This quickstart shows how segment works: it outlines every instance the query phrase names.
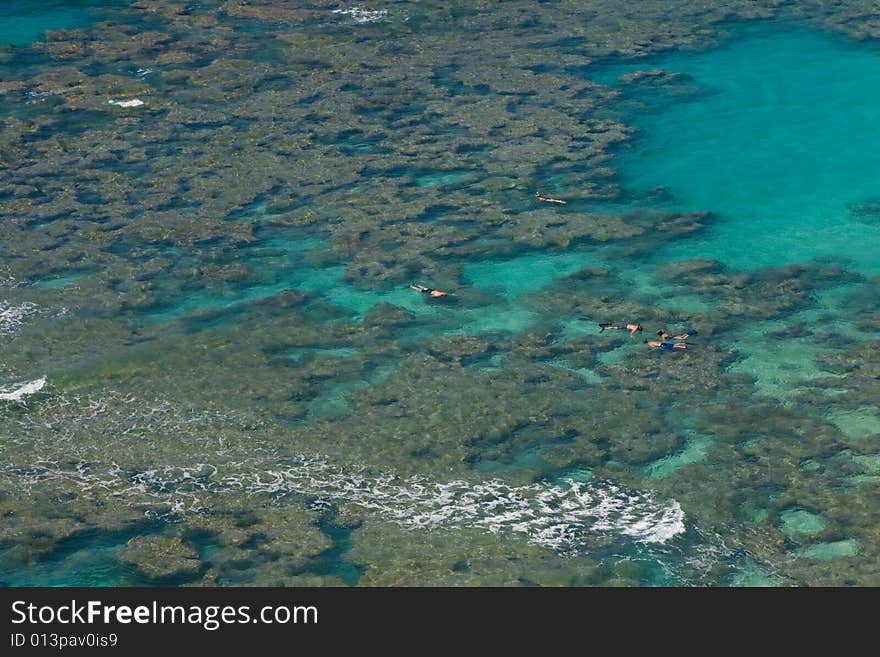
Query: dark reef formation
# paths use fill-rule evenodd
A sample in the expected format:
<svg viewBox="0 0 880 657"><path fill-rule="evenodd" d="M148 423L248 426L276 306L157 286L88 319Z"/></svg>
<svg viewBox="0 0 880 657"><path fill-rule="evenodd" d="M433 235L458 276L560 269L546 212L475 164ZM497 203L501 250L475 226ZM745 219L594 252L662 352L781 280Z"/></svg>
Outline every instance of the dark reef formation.
<svg viewBox="0 0 880 657"><path fill-rule="evenodd" d="M672 241L690 239L712 226L712 208L682 214L654 208L600 211L601 202L620 200L613 155L634 137L625 113L705 93L686 78L648 67L610 86L590 80L593 65L621 58L643 58L667 49L711 47L736 20L794 19L862 39L880 38L874 2L638 2L507 2L503 15L478 2L363 3L357 16L335 1L140 0L92 28L52 31L43 42L0 52L0 244L3 322L13 322L12 308L34 308L14 337L0 342L3 381L49 375L48 385L22 402L0 399L0 553L6 569L40 562L77 537L104 533L126 537L116 560L144 583L278 585L636 585L651 575L639 562L603 560L601 551L567 557L517 536L503 538L472 525L432 532L402 526L388 509L333 496L331 529L319 500L325 490L346 490L339 479L281 485L284 460L312 454L340 467L366 468L363 481L389 476L433 482L498 480L523 487L580 470L679 502L690 526L752 556L783 582L803 585L880 584L880 479L876 451L880 373L878 284L833 263L808 263L735 273L710 260L676 261L658 273L656 295L633 286L626 265ZM587 266L513 299L467 283L465 263L600 248L618 265ZM768 396L742 364L749 350L741 335L764 321L775 322L761 342L772 347L794 338L818 343L814 375L783 400ZM802 314L824 308L816 296L842 285L856 286L830 317L854 319L853 333L828 340ZM682 353L663 353L640 344L660 327L699 327L699 345ZM704 438L705 454L653 477L652 463L684 453L694 434ZM783 515L802 508L823 519L818 532L785 533ZM445 301L424 299L404 287L417 280L456 294ZM596 322L638 320L646 335L596 331ZM658 301L677 293L698 300L698 310ZM539 190L564 197L565 206L534 203ZM489 330L467 329L486 315L503 318ZM877 204L863 202L852 211L873 222ZM698 584L727 572L684 573Z"/></svg>

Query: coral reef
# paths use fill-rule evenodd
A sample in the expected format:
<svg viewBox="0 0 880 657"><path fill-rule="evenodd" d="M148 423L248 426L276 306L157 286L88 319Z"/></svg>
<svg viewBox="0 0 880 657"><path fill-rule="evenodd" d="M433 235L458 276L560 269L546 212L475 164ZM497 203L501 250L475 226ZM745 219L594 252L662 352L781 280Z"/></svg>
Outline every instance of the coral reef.
<svg viewBox="0 0 880 657"><path fill-rule="evenodd" d="M27 397L0 400L0 572L22 571L58 558L84 537L104 537L118 548L114 558L135 583L205 585L634 585L657 582L639 541L588 535L582 551L565 554L520 535L463 523L438 529L406 526L397 507L366 501L362 491L389 485L406 500L446 485L571 486L576 473L679 503L688 530L676 528L676 544L712 552L705 574L678 563L679 583L719 583L745 552L786 583L807 585L878 584L877 508L878 281L850 272L844 263L816 262L736 272L713 260L650 261L665 245L702 236L717 218L711 211L669 211L667 189L654 189L632 206L619 187L614 155L636 135L627 114L709 93L688 77L647 66L608 85L590 79L601 62L642 59L668 49L708 48L727 37L735 20L796 19L863 40L877 37L877 17L869 2L643 1L637 13L621 2L507 2L502 13L481 2L403 2L352 11L333 1L139 0L90 26L51 32L33 45L0 49L0 337L0 385L45 379L46 385ZM738 367L756 352L755 349L814 344L784 401L766 394L755 371ZM500 263L498 288L464 274L470 262L492 264L536 254L545 259L552 277L509 282ZM668 354L641 344L658 329L700 328L692 349ZM655 465L687 450L696 432L703 453L665 470ZM598 332L598 322L641 322L645 333ZM427 299L405 288L414 281L451 292L447 299ZM868 199L851 207L861 221L874 223L877 205ZM793 512L817 517L809 532L791 531ZM535 203L536 191L567 199L564 206ZM632 271L647 260L658 273L637 281ZM852 288L835 306L820 295Z"/></svg>
<svg viewBox="0 0 880 657"><path fill-rule="evenodd" d="M139 536L129 540L124 548L116 555L120 562L134 569L146 579L157 581L170 580L168 581L192 579L198 575L201 565L196 551L178 538L150 536Z"/></svg>

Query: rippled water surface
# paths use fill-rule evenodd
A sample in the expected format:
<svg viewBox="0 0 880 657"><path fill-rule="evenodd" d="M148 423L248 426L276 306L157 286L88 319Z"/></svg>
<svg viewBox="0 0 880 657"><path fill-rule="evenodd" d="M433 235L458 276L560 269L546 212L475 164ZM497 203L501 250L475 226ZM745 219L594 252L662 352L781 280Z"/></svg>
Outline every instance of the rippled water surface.
<svg viewBox="0 0 880 657"><path fill-rule="evenodd" d="M880 186L876 162L880 55L870 11L799 3L729 3L706 10L652 0L631 13L618 2L368 3L257 1L21 2L0 8L0 487L0 581L10 585L415 585L680 586L877 585L880 515L879 314ZM643 343L661 329L677 334L693 328L685 350L654 349ZM642 331L600 330L599 323L642 324ZM413 282L449 292L436 299L408 287Z"/></svg>

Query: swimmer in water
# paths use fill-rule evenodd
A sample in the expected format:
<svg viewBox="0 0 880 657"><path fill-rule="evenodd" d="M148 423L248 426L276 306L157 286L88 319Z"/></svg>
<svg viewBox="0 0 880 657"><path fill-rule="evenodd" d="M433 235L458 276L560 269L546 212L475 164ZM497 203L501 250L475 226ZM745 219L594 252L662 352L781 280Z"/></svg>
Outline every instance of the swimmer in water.
<svg viewBox="0 0 880 657"><path fill-rule="evenodd" d="M656 331L656 335L662 340L665 340L671 338L677 340L686 340L687 338L697 334L699 332L693 329L689 330L684 333L677 335L673 336L668 333L663 329Z"/></svg>
<svg viewBox="0 0 880 657"><path fill-rule="evenodd" d="M536 194L536 200L546 202L562 204L566 204L566 201L549 197L544 196L541 194Z"/></svg>
<svg viewBox="0 0 880 657"><path fill-rule="evenodd" d="M599 326L601 331L604 332L606 329L611 330L626 330L630 331L630 335L634 335L636 331L643 332L643 326L636 324L617 325L610 323L600 323Z"/></svg>
<svg viewBox="0 0 880 657"><path fill-rule="evenodd" d="M682 342L675 343L665 342L660 342L656 341L644 340L644 343L653 348L659 348L668 350L679 349L687 349L689 344Z"/></svg>
<svg viewBox="0 0 880 657"><path fill-rule="evenodd" d="M414 290L418 291L424 294L427 294L432 297L444 297L448 295L448 293L431 288L426 287L418 284L410 284L409 287Z"/></svg>

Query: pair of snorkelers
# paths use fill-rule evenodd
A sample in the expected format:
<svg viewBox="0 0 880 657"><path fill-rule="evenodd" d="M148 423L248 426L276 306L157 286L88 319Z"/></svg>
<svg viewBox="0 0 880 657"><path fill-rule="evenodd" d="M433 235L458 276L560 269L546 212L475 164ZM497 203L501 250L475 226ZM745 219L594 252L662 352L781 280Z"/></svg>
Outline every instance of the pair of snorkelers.
<svg viewBox="0 0 880 657"><path fill-rule="evenodd" d="M431 288L418 284L410 284L409 287L414 290L415 290L432 297L444 297L448 295L448 293Z"/></svg>
<svg viewBox="0 0 880 657"><path fill-rule="evenodd" d="M682 350L687 349L690 343L684 342L665 342L669 339L683 341L690 337L697 334L697 330L691 329L678 335L671 335L663 329L657 331L656 335L660 338L660 341L652 340L644 340L644 343L653 348L659 348L669 350L679 349Z"/></svg>
<svg viewBox="0 0 880 657"><path fill-rule="evenodd" d="M672 335L662 329L657 331L657 335L661 341L649 340L643 340L644 343L651 347L671 350L676 349L687 349L689 343L683 342L665 342L669 339L676 340L685 340L689 337L695 335L699 332L692 329L678 335ZM611 323L599 323L600 331L611 330L628 330L631 336L638 332L643 331L643 327L638 324L631 324L619 325Z"/></svg>

